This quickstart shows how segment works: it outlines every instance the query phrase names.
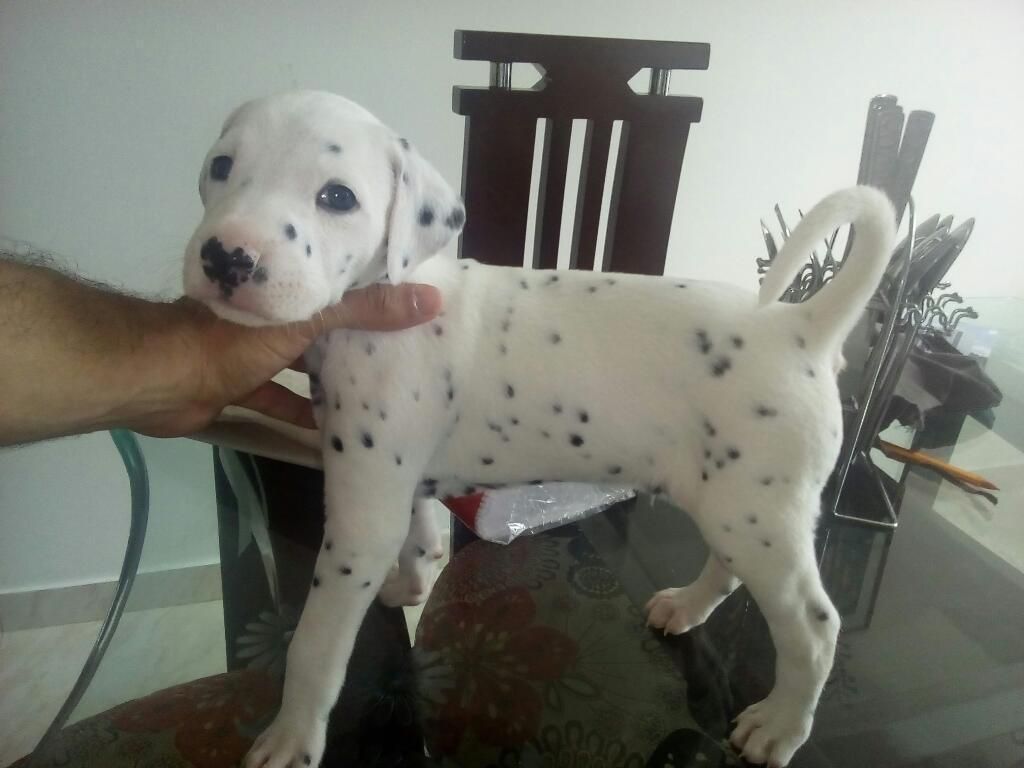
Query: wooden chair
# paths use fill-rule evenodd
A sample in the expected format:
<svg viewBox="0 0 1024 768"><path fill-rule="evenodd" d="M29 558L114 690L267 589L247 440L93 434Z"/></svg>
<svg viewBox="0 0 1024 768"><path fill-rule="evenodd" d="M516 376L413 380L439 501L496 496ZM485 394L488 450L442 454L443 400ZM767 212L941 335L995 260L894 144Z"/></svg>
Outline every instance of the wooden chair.
<svg viewBox="0 0 1024 768"><path fill-rule="evenodd" d="M460 256L500 265L523 266L537 121L546 120L538 187L535 234L527 264L539 268L554 268L557 262L573 119L586 121L576 208L573 214L570 268L592 269L597 255L598 229L608 163L614 161L605 243L598 265L603 270L662 275L683 157L691 124L701 120L702 98L667 95L671 70L708 68L709 44L468 31L455 31L455 58L490 62L490 87L454 87L453 110L466 118L462 189L468 217L460 242ZM543 76L531 89L511 89L511 66L525 62L535 65ZM649 94L636 94L628 83L643 68L651 68ZM623 121L618 149L611 157L613 122Z"/></svg>

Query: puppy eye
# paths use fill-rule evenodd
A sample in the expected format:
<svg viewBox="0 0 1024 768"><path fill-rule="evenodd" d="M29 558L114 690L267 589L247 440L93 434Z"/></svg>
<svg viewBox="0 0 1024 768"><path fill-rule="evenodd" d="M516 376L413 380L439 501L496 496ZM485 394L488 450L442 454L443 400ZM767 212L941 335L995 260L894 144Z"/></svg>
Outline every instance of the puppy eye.
<svg viewBox="0 0 1024 768"><path fill-rule="evenodd" d="M322 208L337 212L348 212L358 207L358 202L352 190L342 184L334 183L327 183L319 192L317 196L317 205Z"/></svg>
<svg viewBox="0 0 1024 768"><path fill-rule="evenodd" d="M212 159L210 166L210 178L217 181L225 181L228 177L232 168L233 160L231 156L221 155Z"/></svg>

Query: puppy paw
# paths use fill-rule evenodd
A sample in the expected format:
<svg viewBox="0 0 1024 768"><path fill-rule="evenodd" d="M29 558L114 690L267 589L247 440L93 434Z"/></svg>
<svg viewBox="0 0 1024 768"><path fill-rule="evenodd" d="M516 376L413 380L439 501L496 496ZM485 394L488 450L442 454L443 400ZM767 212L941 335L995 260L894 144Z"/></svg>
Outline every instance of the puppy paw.
<svg viewBox="0 0 1024 768"><path fill-rule="evenodd" d="M664 634L682 634L703 623L708 617L719 599L710 598L706 594L690 587L670 588L655 593L645 606L648 626L664 630Z"/></svg>
<svg viewBox="0 0 1024 768"><path fill-rule="evenodd" d="M439 545L436 551L430 551L419 557L415 565L407 569L401 569L388 576L378 593L378 598L382 604L389 607L412 606L419 605L425 602L441 570L440 560L443 556L443 551Z"/></svg>
<svg viewBox="0 0 1024 768"><path fill-rule="evenodd" d="M765 763L771 768L782 768L788 764L795 752L806 740L811 732L812 714L801 707L769 697L745 709L736 720L737 724L730 737L731 743L740 751L745 759L752 763Z"/></svg>
<svg viewBox="0 0 1024 768"><path fill-rule="evenodd" d="M325 722L313 716L287 716L282 712L255 741L244 761L244 768L301 768L305 766L319 767L324 750L326 726Z"/></svg>

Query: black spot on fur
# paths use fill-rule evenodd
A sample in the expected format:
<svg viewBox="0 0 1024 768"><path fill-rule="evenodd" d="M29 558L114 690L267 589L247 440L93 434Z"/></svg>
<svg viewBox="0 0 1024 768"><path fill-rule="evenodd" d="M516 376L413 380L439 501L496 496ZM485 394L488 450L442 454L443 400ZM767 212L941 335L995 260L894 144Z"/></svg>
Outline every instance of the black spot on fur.
<svg viewBox="0 0 1024 768"><path fill-rule="evenodd" d="M560 414L563 412L563 408L561 404L557 403L554 403L552 407L555 414Z"/></svg>
<svg viewBox="0 0 1024 768"><path fill-rule="evenodd" d="M363 432L361 439L363 445L367 448L373 448L374 442L372 436L369 432Z"/></svg>
<svg viewBox="0 0 1024 768"><path fill-rule="evenodd" d="M383 421L387 419L387 412L383 409L379 411L379 418Z"/></svg>
<svg viewBox="0 0 1024 768"><path fill-rule="evenodd" d="M417 547L417 553L419 557L422 557L426 555L426 551L425 549L421 547Z"/></svg>
<svg viewBox="0 0 1024 768"><path fill-rule="evenodd" d="M708 473L705 469L702 473L701 478L702 476L702 481L706 482L708 479Z"/></svg>
<svg viewBox="0 0 1024 768"><path fill-rule="evenodd" d="M326 540L324 543L324 549L330 551L333 545L333 544L331 540Z"/></svg>
<svg viewBox="0 0 1024 768"><path fill-rule="evenodd" d="M407 139L403 137L399 137L399 142L404 149L409 149L410 145Z"/></svg>
<svg viewBox="0 0 1024 768"><path fill-rule="evenodd" d="M312 250L310 244L307 243L305 248L307 256L311 256Z"/></svg>
<svg viewBox="0 0 1024 768"><path fill-rule="evenodd" d="M721 469L725 466L725 460L721 459L717 460L716 460L715 464L716 468Z"/></svg>
<svg viewBox="0 0 1024 768"><path fill-rule="evenodd" d="M732 564L731 563L733 562L733 558L729 556L725 556L722 558L724 562Z"/></svg>
<svg viewBox="0 0 1024 768"><path fill-rule="evenodd" d="M514 417L510 417L509 421L511 425L515 426L519 424L520 423L518 418L513 416Z"/></svg>
<svg viewBox="0 0 1024 768"><path fill-rule="evenodd" d="M796 335L795 340L797 347L802 349L806 348L806 339L801 335Z"/></svg>
<svg viewBox="0 0 1024 768"><path fill-rule="evenodd" d="M590 293L596 293L597 290L597 286L589 286L586 290Z"/></svg>
<svg viewBox="0 0 1024 768"><path fill-rule="evenodd" d="M433 329L434 335L439 337L443 335L444 331L442 326L438 324L434 324Z"/></svg>
<svg viewBox="0 0 1024 768"><path fill-rule="evenodd" d="M824 622L829 621L829 614L823 607L816 605L810 605L809 608L810 613L819 621Z"/></svg>
<svg viewBox="0 0 1024 768"><path fill-rule="evenodd" d="M339 452L343 452L343 443L341 439L336 435L332 437L331 444L335 451Z"/></svg>
<svg viewBox="0 0 1024 768"><path fill-rule="evenodd" d="M549 337L549 339L552 344L556 344L560 343L562 339L559 333L553 332Z"/></svg>
<svg viewBox="0 0 1024 768"><path fill-rule="evenodd" d="M712 344L706 331L702 329L696 330L696 335L698 343L698 347L703 354L707 354L712 348Z"/></svg>
<svg viewBox="0 0 1024 768"><path fill-rule="evenodd" d="M312 757L308 754L304 754L303 759L303 763L306 765L311 765L312 761Z"/></svg>
<svg viewBox="0 0 1024 768"><path fill-rule="evenodd" d="M737 335L730 336L730 340L734 348L739 349L743 347L744 343L743 338Z"/></svg>
<svg viewBox="0 0 1024 768"><path fill-rule="evenodd" d="M530 287L529 286L528 282L524 279L520 281L520 287L525 290L526 290Z"/></svg>
<svg viewBox="0 0 1024 768"><path fill-rule="evenodd" d="M722 377L731 367L731 360L727 357L724 356L717 359L711 367L711 372L714 377Z"/></svg>
<svg viewBox="0 0 1024 768"><path fill-rule="evenodd" d="M419 224L424 227L429 226L433 223L435 216L433 209L428 206L423 206L420 211L418 217Z"/></svg>
<svg viewBox="0 0 1024 768"><path fill-rule="evenodd" d="M511 384L507 384L505 392L507 398L511 399L515 397L515 392L514 388Z"/></svg>
<svg viewBox="0 0 1024 768"><path fill-rule="evenodd" d="M807 367L806 371L806 375L810 378L814 378L817 376L816 375L813 369Z"/></svg>
<svg viewBox="0 0 1024 768"><path fill-rule="evenodd" d="M341 151L341 146L335 143L331 143L327 145L327 150L338 155Z"/></svg>
<svg viewBox="0 0 1024 768"><path fill-rule="evenodd" d="M733 529L732 529L731 525L727 524L723 524L722 527L723 531L728 532L726 533L731 533Z"/></svg>
<svg viewBox="0 0 1024 768"><path fill-rule="evenodd" d="M736 460L740 458L740 451L734 447L730 447L727 451L728 458L732 460Z"/></svg>
<svg viewBox="0 0 1024 768"><path fill-rule="evenodd" d="M401 456L396 454L395 457L395 462L397 466L401 466L403 460Z"/></svg>
<svg viewBox="0 0 1024 768"><path fill-rule="evenodd" d="M365 347L365 351L367 355L373 355L376 349L374 342L367 342Z"/></svg>
<svg viewBox="0 0 1024 768"><path fill-rule="evenodd" d="M482 457L481 459L481 463L486 466L490 466L494 463L494 459L491 457Z"/></svg>
<svg viewBox="0 0 1024 768"><path fill-rule="evenodd" d="M706 433L709 437L713 437L717 434L716 430L709 420L705 419L703 425Z"/></svg>
<svg viewBox="0 0 1024 768"><path fill-rule="evenodd" d="M508 349L505 343L504 344L503 342L499 344L499 354L503 355L507 355Z"/></svg>
<svg viewBox="0 0 1024 768"><path fill-rule="evenodd" d="M581 409L578 413L579 420L583 423L589 423L589 413L585 410Z"/></svg>
<svg viewBox="0 0 1024 768"><path fill-rule="evenodd" d="M570 434L570 442L573 446L578 447L582 446L584 443L583 437L577 434Z"/></svg>
<svg viewBox="0 0 1024 768"><path fill-rule="evenodd" d="M770 540L765 539L761 541L761 543L765 548L769 548L772 546Z"/></svg>
<svg viewBox="0 0 1024 768"><path fill-rule="evenodd" d="M369 587L371 586L371 582L370 581L366 581L361 585L364 589Z"/></svg>
<svg viewBox="0 0 1024 768"><path fill-rule="evenodd" d="M747 518L747 522L752 525L757 524L758 520L757 516L755 515L749 515Z"/></svg>
<svg viewBox="0 0 1024 768"><path fill-rule="evenodd" d="M711 459L712 453L709 449L704 449L704 456L705 460Z"/></svg>
<svg viewBox="0 0 1024 768"><path fill-rule="evenodd" d="M615 285L617 281L614 279L606 279L606 284L610 286L614 286Z"/></svg>
<svg viewBox="0 0 1024 768"><path fill-rule="evenodd" d="M760 417L774 417L778 415L777 409L773 407L760 404L755 407L756 414Z"/></svg>
<svg viewBox="0 0 1024 768"><path fill-rule="evenodd" d="M547 285L551 285L559 281L559 276L557 275L550 275L547 280Z"/></svg>
<svg viewBox="0 0 1024 768"><path fill-rule="evenodd" d="M413 396L413 400L417 402L420 400L420 392L418 389L413 391L412 396Z"/></svg>
<svg viewBox="0 0 1024 768"><path fill-rule="evenodd" d="M284 232L286 236L289 240L293 240L297 237L297 233L295 227L289 223L284 228Z"/></svg>
<svg viewBox="0 0 1024 768"><path fill-rule="evenodd" d="M684 283L677 283L675 286L675 287L683 289L687 288L687 285Z"/></svg>
<svg viewBox="0 0 1024 768"><path fill-rule="evenodd" d="M449 402L453 401L454 397L454 391L453 387L449 386L447 390L447 399Z"/></svg>
<svg viewBox="0 0 1024 768"><path fill-rule="evenodd" d="M770 476L766 476L761 479L760 483L765 486L769 486L774 482L774 478Z"/></svg>
<svg viewBox="0 0 1024 768"><path fill-rule="evenodd" d="M315 588L320 586L320 581L319 577L315 576L314 575L312 582L312 586Z"/></svg>
<svg viewBox="0 0 1024 768"><path fill-rule="evenodd" d="M502 321L501 328L502 332L506 332L509 330L510 326L510 320L507 318Z"/></svg>
<svg viewBox="0 0 1024 768"><path fill-rule="evenodd" d="M549 431L545 430L541 430L540 433L545 439L550 439L551 435Z"/></svg>
<svg viewBox="0 0 1024 768"><path fill-rule="evenodd" d="M618 465L614 465L607 468L607 473L611 475L619 475L622 471L622 467Z"/></svg>

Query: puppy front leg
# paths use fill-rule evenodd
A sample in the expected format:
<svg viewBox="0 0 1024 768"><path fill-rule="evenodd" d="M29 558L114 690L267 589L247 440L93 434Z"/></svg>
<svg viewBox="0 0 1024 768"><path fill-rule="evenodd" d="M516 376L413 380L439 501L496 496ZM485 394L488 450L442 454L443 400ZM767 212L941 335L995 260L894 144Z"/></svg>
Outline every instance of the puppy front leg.
<svg viewBox="0 0 1024 768"><path fill-rule="evenodd" d="M289 648L281 709L271 726L257 739L245 762L246 768L284 768L288 766L319 765L324 749L327 719L341 689L355 639L366 612L398 554L409 528L414 479L410 472L397 473L368 459L343 461L341 456L328 453L325 458L325 498L327 511L325 533L309 595Z"/></svg>

